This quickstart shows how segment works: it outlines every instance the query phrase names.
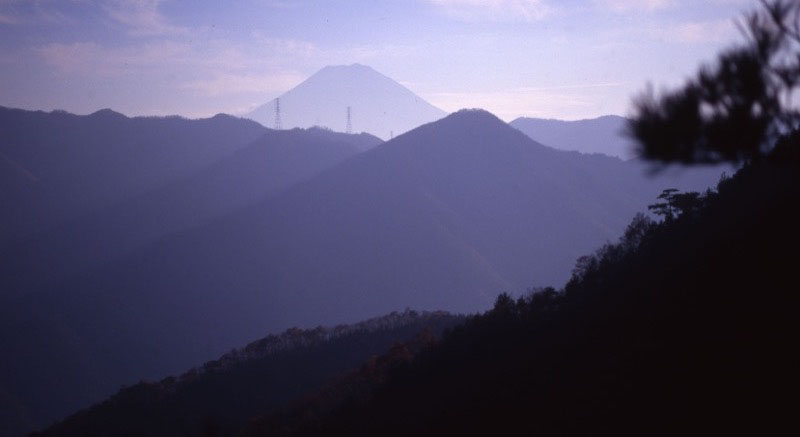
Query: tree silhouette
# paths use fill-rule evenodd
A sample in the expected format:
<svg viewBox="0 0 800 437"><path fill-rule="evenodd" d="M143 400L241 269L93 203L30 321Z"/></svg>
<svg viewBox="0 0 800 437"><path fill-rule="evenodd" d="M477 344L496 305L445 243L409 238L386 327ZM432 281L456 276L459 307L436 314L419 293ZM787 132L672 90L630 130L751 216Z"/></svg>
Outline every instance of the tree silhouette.
<svg viewBox="0 0 800 437"><path fill-rule="evenodd" d="M797 128L800 121L800 113L792 102L792 93L800 84L800 2L781 0L765 1L760 9L747 15L740 26L747 38L746 44L721 53L715 65L702 67L696 76L681 88L657 97L650 88L634 101L635 115L628 125L628 134L637 141L639 155L648 160L691 164L759 161L767 155L779 137Z"/></svg>
<svg viewBox="0 0 800 437"><path fill-rule="evenodd" d="M657 198L662 201L647 206L656 215L663 216L666 221L671 221L679 217L692 217L700 210L708 195L702 195L697 192L692 192L680 193L678 189L671 188L663 190Z"/></svg>
<svg viewBox="0 0 800 437"><path fill-rule="evenodd" d="M661 194L656 198L662 201L649 205L648 204L648 209L658 216L663 216L667 221L672 220L675 216L675 210L671 200L672 198L679 190L673 188L663 189Z"/></svg>

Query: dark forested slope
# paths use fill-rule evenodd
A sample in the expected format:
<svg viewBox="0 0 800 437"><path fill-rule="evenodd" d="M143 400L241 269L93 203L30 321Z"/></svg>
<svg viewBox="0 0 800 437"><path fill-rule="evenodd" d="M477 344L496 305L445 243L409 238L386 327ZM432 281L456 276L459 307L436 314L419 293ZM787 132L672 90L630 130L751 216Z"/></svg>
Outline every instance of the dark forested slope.
<svg viewBox="0 0 800 437"><path fill-rule="evenodd" d="M440 313L422 313L406 310L351 325L342 325L331 328L319 327L311 330L291 329L279 335L272 335L226 354L219 359L190 370L179 377L170 377L157 382L143 382L122 390L106 401L71 416L40 434L45 436L180 435L228 435L242 429L257 415L264 414L283 406L293 399L312 394L326 383L356 368L373 356L387 352L394 343L407 341L424 332L430 336L440 336L444 330L463 322L464 317Z"/></svg>
<svg viewBox="0 0 800 437"><path fill-rule="evenodd" d="M320 418L311 403L277 414L264 417L250 429L256 435L466 435L526 432L549 435L718 433L755 431L768 434L789 425L794 414L791 399L797 387L795 348L798 304L794 266L800 235L792 210L792 200L800 198L800 178L796 164L753 164L720 184L718 193L672 196L658 210L672 217L659 224L638 216L618 244L605 246L594 255L580 259L570 282L560 291L546 290L517 301L501 295L492 311L471 320L411 363L389 373L387 382L377 385L369 397L343 402Z"/></svg>

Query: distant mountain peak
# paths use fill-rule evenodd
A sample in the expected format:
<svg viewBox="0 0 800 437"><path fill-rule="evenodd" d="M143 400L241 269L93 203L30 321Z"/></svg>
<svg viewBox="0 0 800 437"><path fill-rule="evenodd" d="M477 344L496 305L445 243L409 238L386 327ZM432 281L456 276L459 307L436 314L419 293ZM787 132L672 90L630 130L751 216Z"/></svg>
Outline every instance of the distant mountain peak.
<svg viewBox="0 0 800 437"><path fill-rule="evenodd" d="M348 64L330 65L326 66L321 69L318 73L323 71L338 70L366 71L373 72L380 74L376 70L369 66L362 64L358 63Z"/></svg>
<svg viewBox="0 0 800 437"><path fill-rule="evenodd" d="M465 108L457 111L440 120L429 125L447 125L455 127L463 133L469 135L475 132L488 130L494 132L503 131L515 134L520 133L494 114L486 110L478 108Z"/></svg>
<svg viewBox="0 0 800 437"><path fill-rule="evenodd" d="M366 79L364 78L375 80L388 82L399 85L392 79L369 66L361 64L355 63L347 65L329 65L322 68L307 79L309 81L330 79L337 80L341 80L343 84L353 81L361 81Z"/></svg>
<svg viewBox="0 0 800 437"><path fill-rule="evenodd" d="M353 132L366 132L385 139L396 136L419 126L444 117L446 113L430 104L401 84L368 66L358 63L347 65L330 65L323 68L289 91L257 108L245 116L269 127L276 126L277 99L280 99L280 118L282 128L288 129L296 127L308 128L316 125L340 132L348 130L348 107L350 112L350 124Z"/></svg>
<svg viewBox="0 0 800 437"><path fill-rule="evenodd" d="M458 119L481 120L505 123L494 114L484 109L478 108L463 108L451 114L445 118L454 119Z"/></svg>
<svg viewBox="0 0 800 437"><path fill-rule="evenodd" d="M109 108L103 108L89 115L92 117L117 118L128 118L124 115Z"/></svg>
<svg viewBox="0 0 800 437"><path fill-rule="evenodd" d="M413 130L386 143L388 148L399 150L405 149L412 152L397 152L415 154L424 153L427 159L438 159L447 160L477 154L483 155L485 160L494 160L500 155L510 156L535 150L539 152L552 150L525 135L502 120L492 113L483 109L472 108L459 110L439 120L432 122Z"/></svg>

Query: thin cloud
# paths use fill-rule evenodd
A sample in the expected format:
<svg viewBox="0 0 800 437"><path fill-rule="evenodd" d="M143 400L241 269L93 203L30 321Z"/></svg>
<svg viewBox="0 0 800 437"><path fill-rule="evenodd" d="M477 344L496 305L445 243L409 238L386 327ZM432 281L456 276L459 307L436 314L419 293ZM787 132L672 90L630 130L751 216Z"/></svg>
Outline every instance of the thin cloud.
<svg viewBox="0 0 800 437"><path fill-rule="evenodd" d="M158 69L169 63L185 62L185 55L191 48L185 44L165 41L137 46L118 48L103 47L93 42L63 43L53 43L37 48L38 52L46 63L65 73L78 73L94 75L117 75L139 71L143 69Z"/></svg>
<svg viewBox="0 0 800 437"><path fill-rule="evenodd" d="M314 53L314 48L301 41L272 39L270 44L259 44L256 52L247 50L225 41L215 41L211 43L195 44L171 41L155 41L120 47L103 46L93 42L63 43L51 43L36 49L42 60L62 73L94 77L110 78L144 74L155 78L164 76L163 72L169 72L172 77L189 77L193 80L176 83L177 87L194 95L204 97L215 97L237 95L249 93L260 94L287 90L302 81L306 75L298 73L291 67L292 61L276 55L301 52L300 47ZM301 58L307 55L299 54Z"/></svg>
<svg viewBox="0 0 800 437"><path fill-rule="evenodd" d="M70 5L52 1L0 0L0 24L21 25L36 23L61 24L73 24L75 20L63 11Z"/></svg>
<svg viewBox="0 0 800 437"><path fill-rule="evenodd" d="M463 21L488 21L505 22L512 21L533 22L541 20L552 12L552 8L543 0L426 0L449 17Z"/></svg>
<svg viewBox="0 0 800 437"><path fill-rule="evenodd" d="M667 34L669 38L682 43L716 43L729 41L735 38L737 34L736 28L734 24L731 20L718 20L716 21L707 21L689 22L680 24L668 29Z"/></svg>
<svg viewBox="0 0 800 437"><path fill-rule="evenodd" d="M34 49L46 63L64 72L96 74L114 74L130 72L143 68L153 68L168 70L178 67L189 67L201 73L207 72L220 73L272 69L289 66L308 59L318 51L313 44L297 40L284 40L278 39L260 40L251 45L243 45L224 40L185 42L181 40L162 39L160 40L137 40L125 46L107 46L92 42L62 43L51 43Z"/></svg>
<svg viewBox="0 0 800 437"><path fill-rule="evenodd" d="M585 90L594 88L598 91L614 88L622 85L606 83L577 85L558 87L521 87L511 90L479 92L443 92L433 93L423 96L433 104L449 112L463 108L476 107L486 109L502 119L509 121L520 116L547 117L557 117L563 119L575 119L588 118L600 113L620 113L625 108L614 108L606 106L606 91L590 93Z"/></svg>
<svg viewBox="0 0 800 437"><path fill-rule="evenodd" d="M166 18L159 12L159 6L163 0L115 0L106 4L102 7L111 19L129 28L130 35L137 36L151 36L186 33L187 29L170 24Z"/></svg>
<svg viewBox="0 0 800 437"><path fill-rule="evenodd" d="M724 20L692 21L668 24L661 26L649 27L643 30L649 36L669 43L688 44L718 44L733 41L742 34L737 30L734 20L730 19L722 19Z"/></svg>
<svg viewBox="0 0 800 437"><path fill-rule="evenodd" d="M194 91L203 96L210 97L216 97L224 95L247 93L281 92L289 89L300 83L306 77L298 73L290 72L280 72L278 73L264 75L244 74L218 74L214 77L210 79L198 80L185 84L183 88L189 90Z"/></svg>
<svg viewBox="0 0 800 437"><path fill-rule="evenodd" d="M522 92L549 91L552 90L572 90L596 88L600 88L619 87L625 84L622 82L609 82L605 83L588 84L570 85L553 86L545 87L520 87L515 90Z"/></svg>
<svg viewBox="0 0 800 437"><path fill-rule="evenodd" d="M675 0L593 0L596 6L605 9L620 13L636 11L654 11L664 9L672 6L675 4Z"/></svg>
<svg viewBox="0 0 800 437"><path fill-rule="evenodd" d="M316 44L308 41L296 39L278 38L267 36L257 30L251 33L253 42L262 50L273 54L277 56L310 57L318 53L319 50Z"/></svg>
<svg viewBox="0 0 800 437"><path fill-rule="evenodd" d="M18 0L0 0L0 24L18 24L24 21L23 16L26 8L22 8L19 6L29 6L22 3Z"/></svg>

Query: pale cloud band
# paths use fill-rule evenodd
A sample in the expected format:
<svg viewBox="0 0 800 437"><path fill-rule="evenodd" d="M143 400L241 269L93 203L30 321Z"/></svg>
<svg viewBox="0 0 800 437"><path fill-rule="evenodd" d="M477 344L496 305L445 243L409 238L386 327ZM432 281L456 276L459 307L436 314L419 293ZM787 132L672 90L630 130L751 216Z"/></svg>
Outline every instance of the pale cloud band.
<svg viewBox="0 0 800 437"><path fill-rule="evenodd" d="M303 74L295 72L282 72L278 73L263 75L226 73L218 74L214 78L194 81L187 83L182 87L197 92L204 96L213 97L241 93L261 93L265 92L280 93L289 89L297 85L306 78Z"/></svg>
<svg viewBox="0 0 800 437"><path fill-rule="evenodd" d="M551 7L543 0L427 0L447 15L453 18L466 21L523 21L530 22L542 20L551 12Z"/></svg>
<svg viewBox="0 0 800 437"><path fill-rule="evenodd" d="M130 34L136 36L148 36L187 33L187 29L172 25L168 21L159 11L159 7L163 0L111 0L103 4L103 8L112 19L128 27Z"/></svg>
<svg viewBox="0 0 800 437"><path fill-rule="evenodd" d="M715 20L713 21L698 21L682 23L672 26L667 29L667 35L675 41L685 43L707 43L712 42L719 43L732 40L737 36L737 29L733 20Z"/></svg>
<svg viewBox="0 0 800 437"><path fill-rule="evenodd" d="M646 11L652 11L664 9L675 5L675 0L593 0L594 4L599 7L617 12Z"/></svg>
<svg viewBox="0 0 800 437"><path fill-rule="evenodd" d="M488 110L508 122L520 116L543 117L553 117L561 119L580 119L595 117L600 109L605 114L622 114L626 109L622 106L603 105L603 101L608 100L607 96L626 92L623 82L555 86L547 87L519 87L509 90L477 92L470 91L460 92L438 92L427 96L432 103L450 112L467 107L478 107Z"/></svg>

